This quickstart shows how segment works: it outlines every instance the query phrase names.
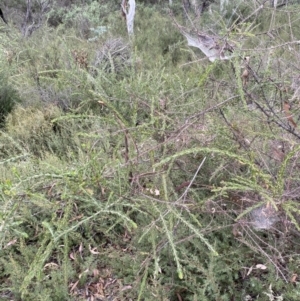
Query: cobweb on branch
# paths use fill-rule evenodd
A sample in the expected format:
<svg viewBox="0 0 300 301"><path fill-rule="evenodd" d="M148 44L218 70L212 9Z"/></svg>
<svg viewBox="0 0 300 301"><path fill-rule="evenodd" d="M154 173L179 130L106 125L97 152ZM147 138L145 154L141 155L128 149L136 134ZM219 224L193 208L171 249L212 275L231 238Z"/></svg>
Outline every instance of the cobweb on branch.
<svg viewBox="0 0 300 301"><path fill-rule="evenodd" d="M249 214L251 222L250 222L254 229L259 230L267 230L273 227L274 224L279 221L279 217L277 212L272 205L267 204L257 208L253 209Z"/></svg>
<svg viewBox="0 0 300 301"><path fill-rule="evenodd" d="M225 50L232 52L232 47L227 44L226 41L222 46L221 44L221 40L219 40L215 37L207 35L202 34L192 35L184 31L181 31L182 33L186 38L189 46L195 47L201 50L208 58L211 62L213 62L217 59L223 60L227 60L231 58L233 56L229 56L225 55Z"/></svg>

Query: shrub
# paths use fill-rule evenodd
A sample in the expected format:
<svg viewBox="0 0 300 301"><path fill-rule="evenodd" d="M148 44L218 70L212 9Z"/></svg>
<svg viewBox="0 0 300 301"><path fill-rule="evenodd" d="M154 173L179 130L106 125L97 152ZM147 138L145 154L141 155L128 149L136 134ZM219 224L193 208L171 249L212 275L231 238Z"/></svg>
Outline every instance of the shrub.
<svg viewBox="0 0 300 301"><path fill-rule="evenodd" d="M119 74L123 71L130 68L132 60L131 59L131 55L129 45L121 38L108 38L100 48L96 50L95 58L92 66L96 69L101 69L114 74Z"/></svg>
<svg viewBox="0 0 300 301"><path fill-rule="evenodd" d="M46 156L50 153L55 154L59 157L63 157L66 159L70 156L74 155L78 152L79 148L76 137L76 131L74 127L70 125L68 121L52 121L56 118L59 118L62 114L59 108L51 105L46 108L40 109L30 107L26 108L19 106L7 117L5 131L0 140L0 155L7 157L22 152L38 157L42 157ZM10 147L7 147L6 142L13 139L14 143Z"/></svg>
<svg viewBox="0 0 300 301"><path fill-rule="evenodd" d="M4 73L0 73L0 127L3 127L5 120L6 116L11 112L16 104L21 102L21 100L17 92L8 81L8 79Z"/></svg>

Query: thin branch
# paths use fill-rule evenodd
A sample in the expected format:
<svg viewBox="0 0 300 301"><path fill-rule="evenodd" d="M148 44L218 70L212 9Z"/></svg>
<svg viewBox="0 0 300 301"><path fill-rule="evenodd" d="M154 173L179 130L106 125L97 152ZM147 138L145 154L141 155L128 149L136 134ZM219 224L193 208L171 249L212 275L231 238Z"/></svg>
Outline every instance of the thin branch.
<svg viewBox="0 0 300 301"><path fill-rule="evenodd" d="M193 177L188 186L184 192L178 199L175 203L179 202L183 197L185 201L185 199L187 194L191 186L195 180L206 159L206 157L204 157L202 161L198 167L196 172Z"/></svg>

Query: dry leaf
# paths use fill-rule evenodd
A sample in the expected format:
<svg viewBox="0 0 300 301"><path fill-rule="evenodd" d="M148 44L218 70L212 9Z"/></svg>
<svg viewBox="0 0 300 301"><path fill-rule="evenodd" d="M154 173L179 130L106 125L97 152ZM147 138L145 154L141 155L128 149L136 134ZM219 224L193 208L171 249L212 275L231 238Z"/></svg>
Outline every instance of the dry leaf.
<svg viewBox="0 0 300 301"><path fill-rule="evenodd" d="M128 286L124 286L121 290L122 291L128 290L132 288L132 286L130 285L126 285Z"/></svg>
<svg viewBox="0 0 300 301"><path fill-rule="evenodd" d="M274 147L272 150L272 156L274 160L281 162L283 161L285 157L285 153L281 150L283 149L277 148Z"/></svg>
<svg viewBox="0 0 300 301"><path fill-rule="evenodd" d="M249 76L249 72L247 68L245 69L244 70L241 76L242 78L242 83L244 87L247 85Z"/></svg>
<svg viewBox="0 0 300 301"><path fill-rule="evenodd" d="M97 248L92 248L90 244L89 247L89 251L93 254L95 255L100 254L97 250Z"/></svg>
<svg viewBox="0 0 300 301"><path fill-rule="evenodd" d="M79 247L79 251L81 254L83 250L83 246L82 241Z"/></svg>
<svg viewBox="0 0 300 301"><path fill-rule="evenodd" d="M295 283L298 277L299 276L295 273L294 273L291 278L290 281L291 283Z"/></svg>
<svg viewBox="0 0 300 301"><path fill-rule="evenodd" d="M82 214L78 216L76 216L69 221L70 222L81 219L84 215Z"/></svg>
<svg viewBox="0 0 300 301"><path fill-rule="evenodd" d="M154 189L150 188L149 191L152 195L159 196L160 195L160 191L158 189Z"/></svg>
<svg viewBox="0 0 300 301"><path fill-rule="evenodd" d="M9 246L14 245L17 241L17 239L13 239L15 240L12 240L6 244L4 248L3 249L7 248Z"/></svg>
<svg viewBox="0 0 300 301"><path fill-rule="evenodd" d="M251 273L253 269L253 267L252 265L249 269L249 270L246 275L247 276L249 276Z"/></svg>
<svg viewBox="0 0 300 301"><path fill-rule="evenodd" d="M87 269L84 271L80 274L79 274L78 278L79 276L79 280L81 278L84 273L88 273L89 271L89 269Z"/></svg>
<svg viewBox="0 0 300 301"><path fill-rule="evenodd" d="M243 235L240 230L239 228L239 224L237 223L236 222L233 226L232 230L232 234L236 237L243 236Z"/></svg>
<svg viewBox="0 0 300 301"><path fill-rule="evenodd" d="M290 105L288 102L284 102L283 105L283 109L285 113L286 117L288 120L291 126L293 126L295 128L297 125L293 118L292 117L292 113L290 111L291 106Z"/></svg>
<svg viewBox="0 0 300 301"><path fill-rule="evenodd" d="M79 280L75 282L72 286L70 290L71 291L73 291L77 286L79 282Z"/></svg>
<svg viewBox="0 0 300 301"><path fill-rule="evenodd" d="M44 270L46 268L52 269L56 269L59 268L59 265L53 262L49 263L44 266Z"/></svg>
<svg viewBox="0 0 300 301"><path fill-rule="evenodd" d="M100 275L100 271L98 269L94 269L93 272L94 277L96 277Z"/></svg>
<svg viewBox="0 0 300 301"><path fill-rule="evenodd" d="M258 269L264 270L268 268L264 265L262 264L257 264L256 267Z"/></svg>

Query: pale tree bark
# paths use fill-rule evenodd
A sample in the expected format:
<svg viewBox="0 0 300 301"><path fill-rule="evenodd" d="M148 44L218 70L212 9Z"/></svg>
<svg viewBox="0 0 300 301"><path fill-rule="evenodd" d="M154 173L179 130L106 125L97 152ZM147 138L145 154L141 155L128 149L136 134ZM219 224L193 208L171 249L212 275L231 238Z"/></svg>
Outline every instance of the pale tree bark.
<svg viewBox="0 0 300 301"><path fill-rule="evenodd" d="M192 7L196 16L200 16L200 7L199 0L191 0Z"/></svg>
<svg viewBox="0 0 300 301"><path fill-rule="evenodd" d="M37 12L33 13L32 6L32 0L27 0L27 4L26 15L24 16L24 20L21 27L22 33L24 37L28 37L36 30L40 27L41 27L45 18L46 14L49 10L51 6L51 1L49 0L38 0L37 2L39 9Z"/></svg>
<svg viewBox="0 0 300 301"><path fill-rule="evenodd" d="M223 12L224 12L224 10L227 4L228 4L228 0L220 0L220 11Z"/></svg>
<svg viewBox="0 0 300 301"><path fill-rule="evenodd" d="M129 36L133 35L134 31L134 21L135 11L136 5L135 0L128 0L128 3L127 0L122 0L122 4L121 5L122 11L126 19L127 29Z"/></svg>
<svg viewBox="0 0 300 301"><path fill-rule="evenodd" d="M270 0L270 4L272 8L273 7L276 8L277 6L277 0Z"/></svg>

